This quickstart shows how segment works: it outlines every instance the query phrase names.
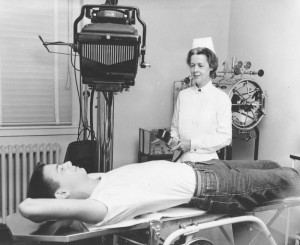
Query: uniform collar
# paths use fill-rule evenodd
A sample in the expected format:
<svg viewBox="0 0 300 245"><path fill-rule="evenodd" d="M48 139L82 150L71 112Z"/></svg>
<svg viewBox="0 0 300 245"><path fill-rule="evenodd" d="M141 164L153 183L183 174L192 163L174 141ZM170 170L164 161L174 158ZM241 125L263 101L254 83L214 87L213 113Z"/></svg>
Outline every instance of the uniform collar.
<svg viewBox="0 0 300 245"><path fill-rule="evenodd" d="M214 87L213 86L211 79L206 85L199 90L199 88L195 85L193 86L193 90L198 93L203 93L204 91L204 93L210 90L212 88L210 87Z"/></svg>

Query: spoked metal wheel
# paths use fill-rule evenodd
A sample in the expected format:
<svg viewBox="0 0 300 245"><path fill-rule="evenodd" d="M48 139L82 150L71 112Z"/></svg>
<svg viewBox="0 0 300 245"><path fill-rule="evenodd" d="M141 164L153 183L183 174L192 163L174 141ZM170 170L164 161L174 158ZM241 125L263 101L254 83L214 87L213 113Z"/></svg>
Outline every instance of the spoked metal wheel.
<svg viewBox="0 0 300 245"><path fill-rule="evenodd" d="M221 82L222 86L218 86L223 90L225 90L230 98L232 103L232 120L233 126L239 129L244 130L249 130L257 126L262 119L265 115L265 94L257 83L252 80L247 79L235 80L229 79Z"/></svg>

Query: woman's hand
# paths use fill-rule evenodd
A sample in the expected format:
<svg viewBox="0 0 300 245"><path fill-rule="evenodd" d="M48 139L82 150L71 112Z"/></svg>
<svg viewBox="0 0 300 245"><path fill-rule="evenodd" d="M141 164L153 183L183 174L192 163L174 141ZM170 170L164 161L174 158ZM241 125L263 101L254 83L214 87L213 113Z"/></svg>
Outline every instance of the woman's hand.
<svg viewBox="0 0 300 245"><path fill-rule="evenodd" d="M169 148L173 148L178 145L179 141L179 139L175 137L172 137L168 143L166 143Z"/></svg>
<svg viewBox="0 0 300 245"><path fill-rule="evenodd" d="M191 147L191 140L181 140L175 147L171 148L171 151L179 150L180 151L186 152L190 151Z"/></svg>

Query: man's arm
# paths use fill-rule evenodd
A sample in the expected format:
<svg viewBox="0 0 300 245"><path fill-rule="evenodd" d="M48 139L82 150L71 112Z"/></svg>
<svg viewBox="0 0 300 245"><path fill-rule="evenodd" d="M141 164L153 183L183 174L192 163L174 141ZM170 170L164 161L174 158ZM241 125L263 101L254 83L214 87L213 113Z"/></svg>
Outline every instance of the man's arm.
<svg viewBox="0 0 300 245"><path fill-rule="evenodd" d="M32 199L28 198L22 202L19 206L19 210L22 216L32 221L37 222L41 222L50 220L63 219L70 219L77 220L91 224L95 224L103 220L107 212L107 207L101 202L95 200L89 199Z"/></svg>

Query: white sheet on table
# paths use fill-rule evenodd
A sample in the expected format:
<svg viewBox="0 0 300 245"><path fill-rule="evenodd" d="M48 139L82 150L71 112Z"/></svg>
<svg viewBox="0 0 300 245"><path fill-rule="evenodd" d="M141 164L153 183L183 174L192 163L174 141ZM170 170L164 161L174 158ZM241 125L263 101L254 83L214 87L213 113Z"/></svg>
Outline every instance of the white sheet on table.
<svg viewBox="0 0 300 245"><path fill-rule="evenodd" d="M195 208L177 207L173 207L175 208L171 208L167 209L154 213L145 214L129 220L125 220L115 224L110 225L98 226L93 225L85 224L88 230L91 231L109 229L115 228L128 227L139 224L152 221L153 220L159 220L162 218L174 218L179 217L177 218L196 215L202 215L206 213L206 212Z"/></svg>

